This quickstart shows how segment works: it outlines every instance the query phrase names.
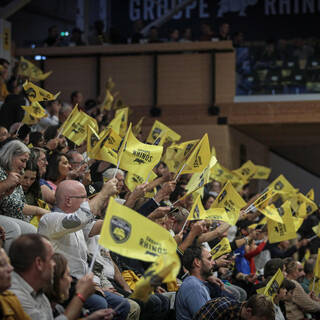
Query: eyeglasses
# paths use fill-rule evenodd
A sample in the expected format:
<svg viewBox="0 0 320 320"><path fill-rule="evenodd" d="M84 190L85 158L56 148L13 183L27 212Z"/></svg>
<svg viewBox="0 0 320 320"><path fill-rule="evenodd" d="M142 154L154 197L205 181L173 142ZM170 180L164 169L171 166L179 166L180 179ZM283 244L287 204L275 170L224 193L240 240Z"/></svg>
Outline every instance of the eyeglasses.
<svg viewBox="0 0 320 320"><path fill-rule="evenodd" d="M83 161L78 162L74 161L71 161L70 164L78 165L82 165L81 166L87 163L84 159Z"/></svg>
<svg viewBox="0 0 320 320"><path fill-rule="evenodd" d="M83 195L81 196L69 196L69 198L72 198L83 199L87 198L87 195Z"/></svg>

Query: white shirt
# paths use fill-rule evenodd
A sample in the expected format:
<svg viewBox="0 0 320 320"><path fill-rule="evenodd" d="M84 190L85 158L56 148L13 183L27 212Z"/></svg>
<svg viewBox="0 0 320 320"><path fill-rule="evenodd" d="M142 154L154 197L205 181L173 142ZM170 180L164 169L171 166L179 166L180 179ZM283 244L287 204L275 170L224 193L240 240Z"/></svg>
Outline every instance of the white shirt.
<svg viewBox="0 0 320 320"><path fill-rule="evenodd" d="M74 277L78 279L84 276L88 272L87 255L88 250L86 240L95 222L93 221L94 217L90 210L89 203L87 202L83 202L78 210L73 213L65 213L55 207L55 211L47 214L42 217L39 223L38 230L39 233L48 237L53 245L54 251L63 255L67 258L70 270L70 274Z"/></svg>

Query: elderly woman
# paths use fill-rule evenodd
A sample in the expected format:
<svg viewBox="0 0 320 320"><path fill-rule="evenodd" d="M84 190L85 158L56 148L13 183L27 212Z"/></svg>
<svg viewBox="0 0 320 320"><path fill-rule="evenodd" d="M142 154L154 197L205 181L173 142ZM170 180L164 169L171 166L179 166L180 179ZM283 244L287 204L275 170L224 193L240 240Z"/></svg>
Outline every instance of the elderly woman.
<svg viewBox="0 0 320 320"><path fill-rule="evenodd" d="M286 312L286 316L288 320L301 320L305 319L304 313L312 313L315 319L319 319L320 315L320 300L314 294L308 295L304 290L301 285L297 280L304 275L303 267L300 262L296 261L291 258L286 258L285 263L287 275L287 279L291 280L295 284L295 288L292 293L292 297L291 301L286 301L285 304Z"/></svg>
<svg viewBox="0 0 320 320"><path fill-rule="evenodd" d="M4 228L6 232L6 239L4 247L8 250L12 241L21 234L26 233L35 233L36 231L35 227L28 223L28 216L40 216L48 212L47 210L34 206L26 204L23 190L20 184L25 167L29 157L30 150L21 142L17 140L12 140L4 145L0 150L0 223Z"/></svg>
<svg viewBox="0 0 320 320"><path fill-rule="evenodd" d="M31 149L30 158L31 160L37 164L39 171L40 178L44 177L45 174L47 169L48 162L46 156L46 150L41 148L36 147Z"/></svg>

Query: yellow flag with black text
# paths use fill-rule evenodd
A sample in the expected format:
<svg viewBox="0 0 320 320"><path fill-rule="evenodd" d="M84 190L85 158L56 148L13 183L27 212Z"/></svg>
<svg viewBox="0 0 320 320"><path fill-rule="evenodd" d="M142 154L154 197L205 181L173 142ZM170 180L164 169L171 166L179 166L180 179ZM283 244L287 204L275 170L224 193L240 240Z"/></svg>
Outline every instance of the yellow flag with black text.
<svg viewBox="0 0 320 320"><path fill-rule="evenodd" d="M267 188L269 190L271 190L275 192L276 193L280 193L283 195L281 196L289 197L295 194L296 194L296 190L285 177L282 174L272 182Z"/></svg>
<svg viewBox="0 0 320 320"><path fill-rule="evenodd" d="M212 258L213 260L217 259L221 256L232 251L231 248L230 243L227 237L223 237L221 241L211 249L210 254L211 252Z"/></svg>
<svg viewBox="0 0 320 320"><path fill-rule="evenodd" d="M25 77L28 77L30 81L42 81L52 74L52 71L45 73L33 63L21 56L20 59L18 67L18 75Z"/></svg>
<svg viewBox="0 0 320 320"><path fill-rule="evenodd" d="M25 94L31 103L37 101L39 102L44 101L56 100L57 98L60 94L60 92L54 95L47 91L34 84L29 81L27 81L23 84L23 88L25 92Z"/></svg>
<svg viewBox="0 0 320 320"><path fill-rule="evenodd" d="M170 282L175 281L181 267L180 260L175 252L174 254L170 255L162 255L157 258L153 263L146 271L142 277L137 282L133 293L131 294L130 298L145 302L147 301L150 295L162 283L166 283Z"/></svg>
<svg viewBox="0 0 320 320"><path fill-rule="evenodd" d="M315 197L314 193L314 189L312 188L311 188L306 195L306 197L313 201L314 201L314 197Z"/></svg>
<svg viewBox="0 0 320 320"><path fill-rule="evenodd" d="M128 188L131 192L139 185L143 184L146 180L144 177L140 176L135 173L131 172L127 172L125 179L125 183ZM149 177L148 182L150 182L157 178L157 175L152 171L149 172L148 177Z"/></svg>
<svg viewBox="0 0 320 320"><path fill-rule="evenodd" d="M254 165L256 166L256 170L253 176L252 175L252 179L258 179L267 180L269 178L271 171L271 169L267 167L259 165Z"/></svg>
<svg viewBox="0 0 320 320"><path fill-rule="evenodd" d="M128 121L128 117L129 109L128 107L124 107L126 108L122 108L117 110L116 109L115 118L118 117L120 118L120 122L119 135L122 137L124 137L127 131Z"/></svg>
<svg viewBox="0 0 320 320"><path fill-rule="evenodd" d="M165 255L175 255L177 246L176 242L169 232L164 228L133 210L116 202L115 198L111 198L108 205L105 216L99 240L99 244L108 249L126 257L140 260L154 262L158 256Z"/></svg>
<svg viewBox="0 0 320 320"><path fill-rule="evenodd" d="M135 173L142 177L146 178L151 170L158 164L161 158L163 150L163 146L157 146L153 145L145 144L139 141L133 134L130 126L130 130L128 130L128 136L125 148L122 155L119 167L124 170Z"/></svg>
<svg viewBox="0 0 320 320"><path fill-rule="evenodd" d="M39 120L42 118L47 117L47 115L44 109L40 104L39 102L35 101L29 106L21 106L26 112L26 113L31 119L33 118ZM23 122L27 124L26 122L22 121Z"/></svg>
<svg viewBox="0 0 320 320"><path fill-rule="evenodd" d="M271 278L267 284L263 293L265 296L270 298L273 300L280 288L284 279L284 276L280 268L279 268L275 275Z"/></svg>
<svg viewBox="0 0 320 320"><path fill-rule="evenodd" d="M154 143L158 137L162 132L166 132L166 137L169 141L170 142L176 142L180 140L181 138L181 136L173 130L169 128L169 127L157 120L156 119L152 127L146 140L147 143L154 144Z"/></svg>
<svg viewBox="0 0 320 320"><path fill-rule="evenodd" d="M286 201L280 208L281 213L281 217L283 221L283 223L272 220L268 218L267 226L268 232L269 241L270 243L274 243L292 239L296 238L297 234L296 233L296 229L294 223L294 218L292 217L291 210L290 202Z"/></svg>
<svg viewBox="0 0 320 320"><path fill-rule="evenodd" d="M257 170L256 166L254 164L251 160L246 161L241 167L237 169L232 171L232 172L241 177L241 179L247 182L248 181L252 178Z"/></svg>
<svg viewBox="0 0 320 320"><path fill-rule="evenodd" d="M234 188L231 183L232 182L227 182L227 183L223 188L208 211L215 208L223 208L226 210L230 225L235 225L239 217L240 210L247 205L246 204L246 203L243 199Z"/></svg>

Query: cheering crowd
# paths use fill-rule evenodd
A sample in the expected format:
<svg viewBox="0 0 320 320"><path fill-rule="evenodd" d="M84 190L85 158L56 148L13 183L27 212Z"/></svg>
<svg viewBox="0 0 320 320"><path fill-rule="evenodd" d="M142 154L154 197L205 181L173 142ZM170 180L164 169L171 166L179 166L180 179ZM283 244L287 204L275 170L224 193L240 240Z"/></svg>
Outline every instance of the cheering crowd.
<svg viewBox="0 0 320 320"><path fill-rule="evenodd" d="M168 133L172 131L150 130L153 141L142 144L142 126L139 122L131 132L124 106L110 98L112 86L109 82L105 100L101 105L84 105L79 92L72 94L72 104L62 103L51 94L49 101L40 100L39 87L33 87L35 95L30 95L30 87L16 85L15 90L6 96L0 111L0 225L1 239L0 260L0 319L7 319L139 319L211 319L284 320L320 319L320 296L319 212L311 194L305 202L296 200L297 189L275 195L264 190L261 194L247 194L253 175L242 169L243 174L220 174L223 169L213 154L203 157L204 138L192 144L180 144ZM175 244L181 265L175 281L167 282L157 274L151 280L152 292L144 299L138 299L135 290L154 259L143 261L107 248L98 245L107 209L113 198L120 205L135 211L147 221L168 231ZM130 153L129 137L134 135L146 149L151 146L161 151L160 159L146 175L131 171L124 159L132 159L141 167L153 160L152 150ZM127 241L134 226L117 219L107 230L119 243ZM298 225L290 232L291 220L280 211L289 204ZM80 129L83 118L96 129L93 134ZM235 196L223 202L232 185L237 189ZM172 151L178 153L183 150L178 163L172 164ZM195 189L189 186L198 173L200 177ZM280 235L282 241L274 242L274 232ZM162 241L157 234L152 234L153 240ZM95 150L98 143L104 152ZM37 108L32 111L21 106ZM118 138L118 148L113 148ZM267 205L273 208L266 212ZM114 123L119 118L118 127ZM197 170L204 164L203 170Z"/></svg>

